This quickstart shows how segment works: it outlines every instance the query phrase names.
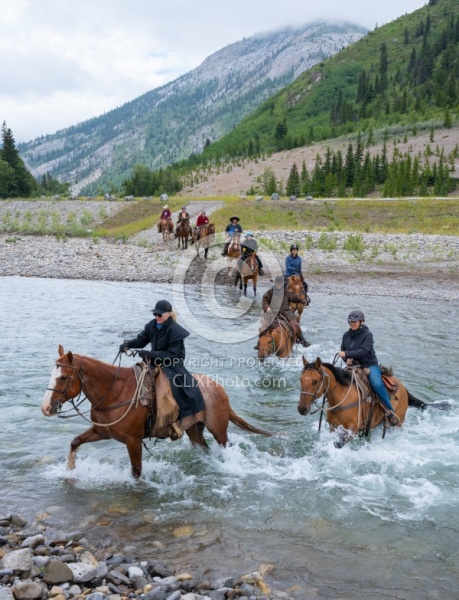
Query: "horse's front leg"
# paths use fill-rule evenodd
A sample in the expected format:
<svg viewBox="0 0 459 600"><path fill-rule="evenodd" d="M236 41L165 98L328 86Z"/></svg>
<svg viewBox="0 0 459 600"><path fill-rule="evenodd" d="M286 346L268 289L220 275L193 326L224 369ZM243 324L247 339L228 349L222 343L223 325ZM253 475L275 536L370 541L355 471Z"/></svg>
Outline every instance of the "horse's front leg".
<svg viewBox="0 0 459 600"><path fill-rule="evenodd" d="M342 427L342 426L337 428L330 425L330 431L333 432L337 431L338 436L338 440L334 442L334 446L339 449L343 448L354 436L355 434L351 431Z"/></svg>
<svg viewBox="0 0 459 600"><path fill-rule="evenodd" d="M67 461L67 469L71 470L75 469L76 454L79 447L86 443L99 441L107 438L103 435L97 431L95 427L91 427L80 435L74 438L70 445L70 450Z"/></svg>
<svg viewBox="0 0 459 600"><path fill-rule="evenodd" d="M142 468L142 439L139 437L130 437L125 441L127 448L131 464L131 469L133 477L137 479L141 476Z"/></svg>

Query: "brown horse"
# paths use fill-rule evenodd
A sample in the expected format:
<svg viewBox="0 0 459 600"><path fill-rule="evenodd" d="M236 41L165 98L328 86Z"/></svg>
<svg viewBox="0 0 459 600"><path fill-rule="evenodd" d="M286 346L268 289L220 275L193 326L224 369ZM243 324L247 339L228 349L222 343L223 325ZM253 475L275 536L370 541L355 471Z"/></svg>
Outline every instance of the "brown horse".
<svg viewBox="0 0 459 600"><path fill-rule="evenodd" d="M228 268L228 272L233 266L233 262L241 256L242 251L240 239L241 237L241 233L233 233L228 249L227 256Z"/></svg>
<svg viewBox="0 0 459 600"><path fill-rule="evenodd" d="M290 356L292 348L294 344L294 334L288 321L280 315L276 316L270 324L267 320L268 313L264 313L263 320L258 341L258 358L263 361L267 356L274 355L283 358Z"/></svg>
<svg viewBox="0 0 459 600"><path fill-rule="evenodd" d="M252 278L253 286L253 291L256 296L256 289L258 274L259 272L258 267L258 263L256 257L256 253L252 251L247 257L245 261L238 262L238 267L236 270L236 275L234 284L236 287L239 281L239 287L241 291L244 286L244 295L247 295L247 290L248 280Z"/></svg>
<svg viewBox="0 0 459 600"><path fill-rule="evenodd" d="M65 353L60 344L58 358L42 403L42 411L45 416L51 416L59 413L63 403L84 394L91 404L90 420L92 426L71 442L67 465L69 469L74 469L77 450L83 444L101 440L114 439L127 445L133 477L140 478L142 467L142 440L145 434L145 427L150 408L135 402L136 380L133 368L118 367L90 357L74 354L70 351ZM207 448L207 444L203 436L204 426L208 429L220 445L224 446L228 443L227 428L230 421L241 429L253 433L268 436L272 434L252 426L234 412L230 405L225 389L207 376L196 375L205 403L205 410L195 416L187 417L178 423L187 434L192 443ZM160 368L155 384L156 399L164 397L171 398L171 389L164 372Z"/></svg>
<svg viewBox="0 0 459 600"><path fill-rule="evenodd" d="M209 224L202 226L199 232L199 237L193 236L193 240L196 244L196 249L197 255L199 258L200 248L204 248L204 258L207 259L209 247L213 244L215 236L215 228L214 224L210 223Z"/></svg>
<svg viewBox="0 0 459 600"><path fill-rule="evenodd" d="M188 241L192 236L192 230L190 225L189 218L182 218L176 228L175 237L179 238L178 239L178 248L182 247L182 249L187 249L188 245Z"/></svg>
<svg viewBox="0 0 459 600"><path fill-rule="evenodd" d="M295 294L300 295L305 299L306 304L299 302L290 302L290 307L292 311L296 312L296 317L299 323L301 319L305 304L307 307L310 303L309 298L305 293L303 283L300 277L296 275L293 275L287 278L287 290Z"/></svg>
<svg viewBox="0 0 459 600"><path fill-rule="evenodd" d="M162 219L160 223L160 233L161 231L163 237L163 241L165 241L169 242L170 240L170 236L174 229L172 219L168 218L166 219Z"/></svg>
<svg viewBox="0 0 459 600"><path fill-rule="evenodd" d="M301 415L307 415L317 399L323 396L328 403L326 410L326 417L332 432L340 427L340 439L334 446L341 447L354 436L361 435L380 424L385 419L385 412L379 402L373 403L365 401L355 379L352 369L344 371L328 363L322 363L319 356L314 363L310 363L303 357L304 367L300 376L301 391L298 409ZM393 377L397 385L397 389L393 391L388 390L394 410L400 421L398 427L403 424L409 403L420 408L426 408L425 403L414 398L397 378Z"/></svg>

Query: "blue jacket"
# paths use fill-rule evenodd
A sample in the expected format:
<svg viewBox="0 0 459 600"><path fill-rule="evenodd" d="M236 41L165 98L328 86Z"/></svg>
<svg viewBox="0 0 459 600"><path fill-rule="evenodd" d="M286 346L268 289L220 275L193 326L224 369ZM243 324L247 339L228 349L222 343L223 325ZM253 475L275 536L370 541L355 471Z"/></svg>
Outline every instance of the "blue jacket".
<svg viewBox="0 0 459 600"><path fill-rule="evenodd" d="M225 229L225 232L231 235L235 233L242 233L242 227L239 223L235 224L231 223L227 225Z"/></svg>
<svg viewBox="0 0 459 600"><path fill-rule="evenodd" d="M302 275L302 262L300 256L293 257L291 254L286 257L285 266L285 276L298 275Z"/></svg>

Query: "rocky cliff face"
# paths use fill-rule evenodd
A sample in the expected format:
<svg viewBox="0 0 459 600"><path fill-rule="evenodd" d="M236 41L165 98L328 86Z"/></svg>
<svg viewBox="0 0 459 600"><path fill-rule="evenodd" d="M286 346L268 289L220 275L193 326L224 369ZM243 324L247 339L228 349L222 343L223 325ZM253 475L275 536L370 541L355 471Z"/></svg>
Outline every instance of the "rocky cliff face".
<svg viewBox="0 0 459 600"><path fill-rule="evenodd" d="M317 22L300 28L290 28L251 37L230 45L210 56L197 68L165 86L155 89L108 113L72 127L19 146L22 156L35 176L48 172L63 181L71 181L73 193L107 190L111 184L119 185L124 177L129 176L134 164L139 163L152 168L158 168L201 151L207 139L214 141L229 131L247 115L252 112L268 97L294 80L299 74L361 38L366 32L363 28L347 23Z"/></svg>

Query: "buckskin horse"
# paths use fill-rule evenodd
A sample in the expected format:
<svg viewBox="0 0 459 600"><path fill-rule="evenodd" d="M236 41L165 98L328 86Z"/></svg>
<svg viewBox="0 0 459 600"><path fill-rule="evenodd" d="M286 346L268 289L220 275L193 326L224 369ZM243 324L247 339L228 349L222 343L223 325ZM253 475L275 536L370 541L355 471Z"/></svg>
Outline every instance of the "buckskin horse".
<svg viewBox="0 0 459 600"><path fill-rule="evenodd" d="M298 302L290 302L290 307L292 311L296 312L296 317L299 323L300 322L304 307L309 305L310 301L309 297L305 293L303 283L300 276L293 275L287 278L287 290L297 295L301 295L304 299L306 303Z"/></svg>
<svg viewBox="0 0 459 600"><path fill-rule="evenodd" d="M298 410L301 415L308 415L316 400L324 396L322 409L326 414L326 418L332 432L339 428L339 441L335 442L335 447L342 448L352 437L360 435L368 435L369 431L383 422L385 418L385 412L379 402L368 402L363 398L359 387L356 383L352 368L344 371L329 363L324 363L318 356L315 362L310 363L303 357L303 369L300 376L301 389ZM394 411L400 420L399 427L403 424L408 406L412 406L423 410L428 407L432 408L445 409L449 408L449 402L440 402L433 404L426 403L414 397L396 377L390 377L396 384L396 390L388 390ZM324 407L326 401L329 407Z"/></svg>
<svg viewBox="0 0 459 600"><path fill-rule="evenodd" d="M241 235L240 233L233 233L228 249L227 253L227 257L228 271L233 268L233 262L240 257L242 252L241 245L240 241Z"/></svg>
<svg viewBox="0 0 459 600"><path fill-rule="evenodd" d="M198 237L193 236L193 241L191 242L196 244L196 249L197 255L199 258L200 248L204 248L204 258L207 259L208 257L208 251L210 247L214 241L215 235L215 228L214 224L209 223L209 224L202 226L199 232Z"/></svg>
<svg viewBox="0 0 459 600"><path fill-rule="evenodd" d="M109 364L97 359L68 352L64 353L63 347L59 344L59 357L51 374L49 384L43 400L41 409L45 416L59 415L63 404L69 400L79 414L91 423L91 427L71 441L67 464L69 470L74 468L78 448L83 444L101 440L114 439L125 444L128 451L133 477L140 478L142 468L142 441L145 436L147 418L151 411L149 407L135 401L137 384L134 369ZM193 444L208 448L203 432L205 426L209 430L219 445L226 446L228 440L227 429L230 421L242 430L266 436L274 435L249 424L232 409L225 388L207 376L195 375L205 400L205 410L198 414L178 421L180 428L185 431ZM153 390L156 407L163 397L173 401L170 385L163 371L159 368ZM83 416L72 401L82 394L91 402L90 419Z"/></svg>
<svg viewBox="0 0 459 600"><path fill-rule="evenodd" d="M294 334L287 319L278 314L270 323L267 318L268 312L262 316L262 330L259 335L258 342L258 359L263 360L270 355L274 355L280 358L285 358L290 356L294 343Z"/></svg>
<svg viewBox="0 0 459 600"><path fill-rule="evenodd" d="M188 239L192 236L192 232L189 220L189 218L182 218L176 228L175 236L178 238L178 249L182 244L182 249L187 249L188 245Z"/></svg>
<svg viewBox="0 0 459 600"><path fill-rule="evenodd" d="M162 219L160 225L160 233L161 231L163 237L163 241L165 241L169 242L170 240L170 235L173 231L174 228L173 225L172 219L168 218L169 219Z"/></svg>

